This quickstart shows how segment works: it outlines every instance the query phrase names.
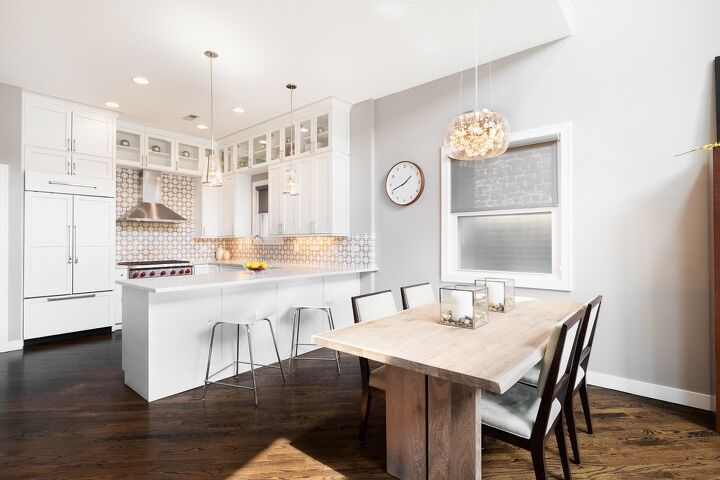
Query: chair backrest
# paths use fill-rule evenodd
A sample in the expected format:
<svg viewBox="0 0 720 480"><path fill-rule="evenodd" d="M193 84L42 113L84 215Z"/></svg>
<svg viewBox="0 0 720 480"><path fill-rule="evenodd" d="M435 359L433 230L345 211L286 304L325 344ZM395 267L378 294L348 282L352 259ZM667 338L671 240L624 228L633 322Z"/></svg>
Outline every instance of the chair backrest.
<svg viewBox="0 0 720 480"><path fill-rule="evenodd" d="M395 303L391 290L377 292L353 297L351 299L354 321L357 324L364 321L368 321L389 316L397 312ZM363 391L369 390L370 367L368 359L358 356L361 369L361 376Z"/></svg>
<svg viewBox="0 0 720 480"><path fill-rule="evenodd" d="M587 308L587 314L588 320L586 324L585 332L583 332L582 351L592 348L594 337L603 297L599 295L588 303Z"/></svg>
<svg viewBox="0 0 720 480"><path fill-rule="evenodd" d="M559 322L555 327L552 333L543 359L541 372L538 382L537 393L541 400L532 435L545 435L553 425L562 407L568 387L571 372L574 367L573 362L575 358L574 354L578 347L581 330L586 308L582 308Z"/></svg>
<svg viewBox="0 0 720 480"><path fill-rule="evenodd" d="M401 287L401 293L403 308L404 309L414 308L434 303L436 302L434 292L430 283L423 283L409 286Z"/></svg>
<svg viewBox="0 0 720 480"><path fill-rule="evenodd" d="M386 290L378 292L352 297L351 301L353 310L354 320L355 323L372 320L392 315L397 312L397 310L391 290Z"/></svg>

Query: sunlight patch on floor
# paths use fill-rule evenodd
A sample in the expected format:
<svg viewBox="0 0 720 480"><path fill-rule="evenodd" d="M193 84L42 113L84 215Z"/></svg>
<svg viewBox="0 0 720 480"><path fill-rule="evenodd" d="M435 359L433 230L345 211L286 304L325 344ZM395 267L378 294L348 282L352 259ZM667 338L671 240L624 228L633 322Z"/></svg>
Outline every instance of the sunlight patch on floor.
<svg viewBox="0 0 720 480"><path fill-rule="evenodd" d="M303 473L297 478L306 478L341 479L346 477L292 446L288 438L279 438L241 467L226 478L226 480L284 479L293 478L298 471Z"/></svg>

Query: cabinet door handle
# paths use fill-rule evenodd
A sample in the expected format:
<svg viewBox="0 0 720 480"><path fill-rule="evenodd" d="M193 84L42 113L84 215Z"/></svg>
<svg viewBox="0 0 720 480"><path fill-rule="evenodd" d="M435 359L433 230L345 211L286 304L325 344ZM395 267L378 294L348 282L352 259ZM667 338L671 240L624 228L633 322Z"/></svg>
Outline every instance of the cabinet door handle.
<svg viewBox="0 0 720 480"><path fill-rule="evenodd" d="M84 184L68 182L56 181L50 180L49 179L48 184L55 185L72 186L77 187L88 188L97 189L97 186L95 185Z"/></svg>
<svg viewBox="0 0 720 480"><path fill-rule="evenodd" d="M72 141L72 151L76 151L76 141L74 138Z"/></svg>
<svg viewBox="0 0 720 480"><path fill-rule="evenodd" d="M55 297L47 298L48 303L49 302L60 301L72 300L90 298L96 297L96 294L84 294L86 295L81 295L69 297Z"/></svg>
<svg viewBox="0 0 720 480"><path fill-rule="evenodd" d="M67 175L71 175L71 162L72 161L68 160L66 162L66 173Z"/></svg>
<svg viewBox="0 0 720 480"><path fill-rule="evenodd" d="M66 150L69 151L71 150L70 143L70 138L66 138Z"/></svg>
<svg viewBox="0 0 720 480"><path fill-rule="evenodd" d="M77 253L77 240L78 234L77 236L78 227L74 226L73 250L74 250L74 262L76 265L79 261Z"/></svg>
<svg viewBox="0 0 720 480"><path fill-rule="evenodd" d="M76 175L76 162L74 161L72 161L72 166L71 173L72 175Z"/></svg>
<svg viewBox="0 0 720 480"><path fill-rule="evenodd" d="M278 226L279 233L282 234L283 232L283 223L279 223Z"/></svg>
<svg viewBox="0 0 720 480"><path fill-rule="evenodd" d="M72 249L71 231L71 227L69 224L67 227L68 253L68 264L71 264L73 259L72 258L72 252L71 247Z"/></svg>

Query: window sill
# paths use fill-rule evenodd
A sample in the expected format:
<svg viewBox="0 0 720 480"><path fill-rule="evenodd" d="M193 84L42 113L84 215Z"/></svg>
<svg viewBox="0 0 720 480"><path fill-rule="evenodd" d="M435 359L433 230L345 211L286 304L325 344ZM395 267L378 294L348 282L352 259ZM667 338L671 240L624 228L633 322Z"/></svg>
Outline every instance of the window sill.
<svg viewBox="0 0 720 480"><path fill-rule="evenodd" d="M561 291L567 292L572 291L571 285L569 279L563 279L555 276L542 274L521 274L509 272L476 271L462 270L456 270L458 271L443 272L441 276L441 282L450 283L460 283L473 284L476 279L493 278L506 278L513 279L515 284L515 288Z"/></svg>

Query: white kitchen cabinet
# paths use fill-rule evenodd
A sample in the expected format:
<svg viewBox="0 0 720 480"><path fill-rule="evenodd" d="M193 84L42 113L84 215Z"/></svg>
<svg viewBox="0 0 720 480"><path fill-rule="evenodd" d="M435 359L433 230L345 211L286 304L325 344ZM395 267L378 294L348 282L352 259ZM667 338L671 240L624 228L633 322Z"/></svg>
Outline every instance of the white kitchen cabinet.
<svg viewBox="0 0 720 480"><path fill-rule="evenodd" d="M216 187L205 185L200 185L200 215L197 220L200 228L196 228L196 235L200 237L214 237L218 236L218 225L217 204L218 192L221 187Z"/></svg>
<svg viewBox="0 0 720 480"><path fill-rule="evenodd" d="M81 196L74 196L73 213L73 293L79 293L110 290L114 289L114 272L112 268L115 262L115 237L114 233L115 225L115 201L110 198Z"/></svg>
<svg viewBox="0 0 720 480"><path fill-rule="evenodd" d="M65 181L74 176L98 179L114 179L114 155L113 144L115 124L115 116L101 113L69 103L28 94L24 100L23 141L24 170L52 174L55 180Z"/></svg>
<svg viewBox="0 0 720 480"><path fill-rule="evenodd" d="M114 307L113 331L115 331L122 328L122 288L120 285L114 284L114 291L113 299ZM128 277L128 267L115 267L115 280L126 280Z"/></svg>
<svg viewBox="0 0 720 480"><path fill-rule="evenodd" d="M223 186L213 187L202 185L200 187L201 202L199 224L200 229L196 224L196 232L200 232L201 237L251 237L251 176L242 174L224 175Z"/></svg>
<svg viewBox="0 0 720 480"><path fill-rule="evenodd" d="M25 202L24 297L67 295L72 294L72 222L73 195L33 192L25 192Z"/></svg>
<svg viewBox="0 0 720 480"><path fill-rule="evenodd" d="M271 233L278 235L308 235L313 234L336 235L345 235L349 233L349 156L337 152L328 152L298 159L294 161L272 166L268 168L269 206ZM291 168L295 170L295 179L298 191L298 196L287 196L282 193L287 171Z"/></svg>
<svg viewBox="0 0 720 480"><path fill-rule="evenodd" d="M62 296L43 298L24 299L24 339L29 339L112 326L114 309L113 292L99 292L74 296Z"/></svg>
<svg viewBox="0 0 720 480"><path fill-rule="evenodd" d="M178 142L177 151L176 166L177 172L189 175L198 176L201 174L201 168L203 164L203 156L204 150L202 146L200 145L183 142Z"/></svg>
<svg viewBox="0 0 720 480"><path fill-rule="evenodd" d="M116 163L120 166L126 166L134 168L138 168L144 166L144 132L129 128L123 127L117 129L116 136Z"/></svg>
<svg viewBox="0 0 720 480"><path fill-rule="evenodd" d="M145 166L152 170L172 172L177 168L173 159L175 150L175 139L169 136L154 134L145 134Z"/></svg>

